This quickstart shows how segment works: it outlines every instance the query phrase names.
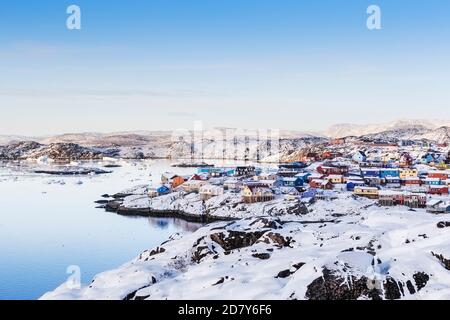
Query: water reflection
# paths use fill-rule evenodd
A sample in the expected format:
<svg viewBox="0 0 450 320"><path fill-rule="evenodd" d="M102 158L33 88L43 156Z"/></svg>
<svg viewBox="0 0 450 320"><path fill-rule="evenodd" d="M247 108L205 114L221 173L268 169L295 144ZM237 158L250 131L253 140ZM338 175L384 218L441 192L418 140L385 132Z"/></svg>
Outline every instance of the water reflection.
<svg viewBox="0 0 450 320"><path fill-rule="evenodd" d="M161 218L149 217L148 220L149 225L153 228L157 228L163 230L170 228L172 226L179 230L187 232L194 232L204 225L200 223L189 222L184 220L183 220L175 218Z"/></svg>

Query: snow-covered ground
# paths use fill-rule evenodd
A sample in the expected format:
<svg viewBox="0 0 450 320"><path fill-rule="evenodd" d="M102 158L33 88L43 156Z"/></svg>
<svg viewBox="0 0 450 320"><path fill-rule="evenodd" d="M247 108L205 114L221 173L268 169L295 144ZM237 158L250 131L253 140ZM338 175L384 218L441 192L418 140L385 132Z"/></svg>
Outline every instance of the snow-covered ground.
<svg viewBox="0 0 450 320"><path fill-rule="evenodd" d="M96 276L91 284L80 289L71 289L65 283L55 290L44 295L41 299L379 299L450 299L450 261L450 246L447 242L449 229L444 222L450 218L428 214L423 209L410 210L405 207L382 208L376 205L374 201L343 194L333 201L319 201L309 206L309 212L299 215L289 213L273 216L248 216L244 219L210 224L191 234L176 234L158 247L144 252L134 260L116 269Z"/></svg>

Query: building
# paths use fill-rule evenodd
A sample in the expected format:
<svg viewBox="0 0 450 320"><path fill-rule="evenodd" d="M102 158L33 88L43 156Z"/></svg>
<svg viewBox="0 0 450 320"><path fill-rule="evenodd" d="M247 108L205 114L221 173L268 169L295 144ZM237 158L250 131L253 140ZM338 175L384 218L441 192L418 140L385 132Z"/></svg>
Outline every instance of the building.
<svg viewBox="0 0 450 320"><path fill-rule="evenodd" d="M431 200L426 204L427 212L437 214L450 213L450 202L436 199L432 199L434 200Z"/></svg>
<svg viewBox="0 0 450 320"><path fill-rule="evenodd" d="M211 199L211 198L216 196L223 195L224 193L224 189L223 187L209 184L206 184L199 189L200 198L204 201Z"/></svg>
<svg viewBox="0 0 450 320"><path fill-rule="evenodd" d="M449 187L447 186L436 186L432 185L428 187L428 192L429 194L442 195L448 195L449 193Z"/></svg>
<svg viewBox="0 0 450 320"><path fill-rule="evenodd" d="M208 182L203 180L189 180L182 184L182 187L185 192L199 192L200 188L205 185L209 183Z"/></svg>
<svg viewBox="0 0 450 320"><path fill-rule="evenodd" d="M344 178L343 175L332 174L332 175L327 176L327 178L331 183L336 184L342 184L344 182Z"/></svg>
<svg viewBox="0 0 450 320"><path fill-rule="evenodd" d="M362 180L349 180L346 185L347 190L350 191L354 191L355 187L361 187L365 186L365 182Z"/></svg>
<svg viewBox="0 0 450 320"><path fill-rule="evenodd" d="M383 178L392 177L399 177L400 175L400 169L394 168L381 168L379 174L380 174L380 178L385 179Z"/></svg>
<svg viewBox="0 0 450 320"><path fill-rule="evenodd" d="M310 183L310 187L312 188L319 189L328 190L333 188L333 184L327 179L313 179Z"/></svg>
<svg viewBox="0 0 450 320"><path fill-rule="evenodd" d="M280 171L291 171L300 172L305 168L308 166L308 165L303 162L291 162L293 163L283 164L282 164L278 166Z"/></svg>
<svg viewBox="0 0 450 320"><path fill-rule="evenodd" d="M427 186L439 186L443 183L441 183L441 179L437 178L425 178L427 179L423 179L423 183Z"/></svg>
<svg viewBox="0 0 450 320"><path fill-rule="evenodd" d="M358 151L352 156L352 160L358 163L366 162L367 160L367 156L365 152L361 151Z"/></svg>
<svg viewBox="0 0 450 320"><path fill-rule="evenodd" d="M443 180L447 180L449 176L449 173L445 171L429 171L427 177L429 178L433 178Z"/></svg>
<svg viewBox="0 0 450 320"><path fill-rule="evenodd" d="M369 177L380 177L380 169L378 168L371 168L363 167L365 168L361 168L361 174L364 178Z"/></svg>
<svg viewBox="0 0 450 320"><path fill-rule="evenodd" d="M148 196L152 198L168 194L172 191L171 190L168 186L163 185L156 188L148 188L147 193L148 191Z"/></svg>
<svg viewBox="0 0 450 320"><path fill-rule="evenodd" d="M223 184L223 187L227 190L239 190L242 188L243 184L243 182L238 180L239 179L232 178L228 178L230 179L225 180Z"/></svg>
<svg viewBox="0 0 450 320"><path fill-rule="evenodd" d="M166 185L167 183L173 189L181 185L185 182L185 179L181 176L171 173L163 173L161 179L162 184Z"/></svg>
<svg viewBox="0 0 450 320"><path fill-rule="evenodd" d="M324 175L337 174L347 174L349 170L348 166L338 165L334 165L328 164L330 165L322 165L317 167L317 172Z"/></svg>
<svg viewBox="0 0 450 320"><path fill-rule="evenodd" d="M309 178L311 175L311 173L299 173L295 175L295 177L300 178L303 183L303 184L307 183Z"/></svg>
<svg viewBox="0 0 450 320"><path fill-rule="evenodd" d="M388 206L403 205L412 208L423 208L426 206L427 198L426 194L397 191L385 190L379 191L379 204L384 206Z"/></svg>
<svg viewBox="0 0 450 320"><path fill-rule="evenodd" d="M235 170L235 175L238 176L254 176L256 173L256 168L253 166L237 166Z"/></svg>
<svg viewBox="0 0 450 320"><path fill-rule="evenodd" d="M370 187L364 187L358 186L354 188L354 194L358 196L361 196L376 199L374 198L378 198L379 194L379 190L378 188Z"/></svg>
<svg viewBox="0 0 450 320"><path fill-rule="evenodd" d="M400 188L401 186L401 181L399 177L393 177L389 176L384 179L386 186L386 187L393 188Z"/></svg>
<svg viewBox="0 0 450 320"><path fill-rule="evenodd" d="M252 184L254 185L245 185L243 188L241 193L243 201L246 203L252 203L270 201L274 199L274 195L271 189L268 188L257 184Z"/></svg>
<svg viewBox="0 0 450 320"><path fill-rule="evenodd" d="M408 177L406 178L401 180L402 184L404 184L406 186L421 186L422 184L422 180L420 178L416 177Z"/></svg>
<svg viewBox="0 0 450 320"><path fill-rule="evenodd" d="M278 179L282 187L300 187L304 185L303 180L299 177L280 177L282 178Z"/></svg>

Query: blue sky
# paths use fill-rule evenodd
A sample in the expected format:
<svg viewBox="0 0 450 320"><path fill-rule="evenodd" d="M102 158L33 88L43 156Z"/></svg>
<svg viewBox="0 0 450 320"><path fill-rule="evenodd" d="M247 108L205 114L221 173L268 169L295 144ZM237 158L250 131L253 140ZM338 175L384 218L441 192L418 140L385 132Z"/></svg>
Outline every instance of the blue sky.
<svg viewBox="0 0 450 320"><path fill-rule="evenodd" d="M450 48L450 3L445 0L398 0L394 1L336 0L318 1L276 0L131 0L33 1L17 0L3 3L0 12L0 134L42 135L67 132L145 130L192 128L194 120L202 120L205 127L221 126L251 128L273 128L303 130L321 130L332 124L341 122L368 123L389 121L399 118L449 118ZM82 31L66 30L66 7L72 4L80 5L82 13ZM371 31L366 28L366 9L371 4L380 5L382 12L382 30Z"/></svg>

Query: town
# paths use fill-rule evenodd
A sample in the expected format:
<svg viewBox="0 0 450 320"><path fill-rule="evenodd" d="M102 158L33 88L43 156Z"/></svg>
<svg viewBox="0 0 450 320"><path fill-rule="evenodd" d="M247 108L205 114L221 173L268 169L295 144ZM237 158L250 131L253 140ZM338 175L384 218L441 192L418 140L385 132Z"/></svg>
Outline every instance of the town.
<svg viewBox="0 0 450 320"><path fill-rule="evenodd" d="M160 185L146 188L149 196L153 198L177 192L198 194L203 201L228 193L241 198L241 203L248 204L270 201L281 198L311 203L320 200L333 200L340 193L349 193L357 197L366 197L378 202L379 206L405 206L412 209L425 208L430 213L450 213L449 187L450 183L450 153L445 145L434 146L413 144L378 144L362 145L340 139L331 142L319 151L301 153L298 160L273 166L259 167L255 165L235 166L231 167L203 166L193 175L185 176L167 172L162 175Z"/></svg>

